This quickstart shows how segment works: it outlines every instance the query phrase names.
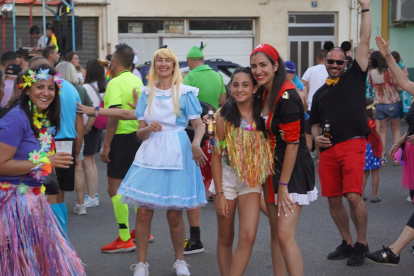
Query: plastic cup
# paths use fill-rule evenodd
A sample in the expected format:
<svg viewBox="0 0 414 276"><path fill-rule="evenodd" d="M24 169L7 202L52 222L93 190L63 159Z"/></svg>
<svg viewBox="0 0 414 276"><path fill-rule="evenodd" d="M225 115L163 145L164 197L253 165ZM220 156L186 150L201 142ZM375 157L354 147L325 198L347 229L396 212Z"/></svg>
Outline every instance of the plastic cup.
<svg viewBox="0 0 414 276"><path fill-rule="evenodd" d="M55 144L57 153L62 152L67 152L71 154L72 154L73 142L74 141L56 141Z"/></svg>

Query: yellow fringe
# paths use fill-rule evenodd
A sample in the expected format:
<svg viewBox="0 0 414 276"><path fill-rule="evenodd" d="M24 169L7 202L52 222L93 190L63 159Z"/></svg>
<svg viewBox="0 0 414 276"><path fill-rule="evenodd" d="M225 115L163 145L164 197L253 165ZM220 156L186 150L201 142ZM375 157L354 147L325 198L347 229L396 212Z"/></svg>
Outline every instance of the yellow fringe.
<svg viewBox="0 0 414 276"><path fill-rule="evenodd" d="M230 163L240 181L244 183L249 187L256 187L264 183L269 175L273 174L273 156L270 144L270 140L265 138L263 132L255 130L253 131L246 130L242 127L235 127L230 123L225 121L225 142L222 146L226 148L228 154ZM215 151L220 150L218 140L216 135Z"/></svg>

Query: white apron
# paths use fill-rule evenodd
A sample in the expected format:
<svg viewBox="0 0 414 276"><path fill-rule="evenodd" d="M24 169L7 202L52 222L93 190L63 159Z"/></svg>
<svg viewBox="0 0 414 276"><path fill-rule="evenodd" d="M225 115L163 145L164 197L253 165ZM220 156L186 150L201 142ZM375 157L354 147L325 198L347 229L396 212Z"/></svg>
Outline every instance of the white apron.
<svg viewBox="0 0 414 276"><path fill-rule="evenodd" d="M181 146L179 141L178 132L184 132L185 127L175 125L176 119L176 115L174 112L174 107L170 92L169 90L158 90L154 95L151 106L151 114L148 114L148 107L146 108L144 116L145 121L149 126L154 120L162 125L162 132L151 133L150 137L142 143L135 156L134 165L151 169L160 169L183 170L183 163ZM163 91L160 95L159 91Z"/></svg>

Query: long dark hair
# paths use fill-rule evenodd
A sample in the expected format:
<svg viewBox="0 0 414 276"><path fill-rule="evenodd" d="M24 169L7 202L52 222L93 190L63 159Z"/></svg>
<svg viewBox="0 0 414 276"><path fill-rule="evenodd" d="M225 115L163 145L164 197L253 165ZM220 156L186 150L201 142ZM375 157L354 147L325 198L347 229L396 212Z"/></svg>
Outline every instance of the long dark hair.
<svg viewBox="0 0 414 276"><path fill-rule="evenodd" d="M400 52L394 51L392 51L391 54L398 64L401 60L401 57L399 53Z"/></svg>
<svg viewBox="0 0 414 276"><path fill-rule="evenodd" d="M36 135L39 132L37 128L36 129L33 123L34 108L30 108L29 104L30 98L26 93L31 87L27 87L22 90L21 96L12 102L4 115L17 105L20 105L21 109L25 112L29 120L31 128ZM54 99L48 107L44 112L45 114L47 111L47 120L49 120L51 125L56 127L56 133L60 128L60 114L61 110L60 106L61 104L59 94L59 88L54 82L55 90L55 95ZM47 64L42 64L32 68L31 71L37 72L41 69L49 69L49 75L53 76L57 73L54 68ZM24 75L27 75L28 71L25 71Z"/></svg>
<svg viewBox="0 0 414 276"><path fill-rule="evenodd" d="M385 59L378 50L371 53L371 65L373 69L377 69L382 75L388 68L388 66Z"/></svg>
<svg viewBox="0 0 414 276"><path fill-rule="evenodd" d="M229 122L236 127L240 127L241 121L241 115L239 109L238 109L236 100L231 96L224 104L221 108L220 114L225 120ZM262 131L266 134L266 130L264 121L261 116L262 104L262 99L258 92L253 94L253 112L254 120L256 124L256 129ZM254 87L257 83L253 76L251 72L251 67L237 67L234 71L231 77L231 83L233 80L234 76L240 73L243 73L249 76L252 82L252 84Z"/></svg>
<svg viewBox="0 0 414 276"><path fill-rule="evenodd" d="M266 103L269 107L269 110L273 110L276 102L277 96L279 92L284 84L286 80L287 74L285 64L282 58L279 55L278 61L277 59L278 65L278 69L275 73L275 75L273 79L272 88L270 99L270 101ZM274 59L265 53L264 52L260 52L261 53L265 55L270 61L274 67L276 63ZM265 87L261 87L258 92L263 93ZM255 52L252 56L256 55L259 52ZM269 91L266 92L269 93Z"/></svg>
<svg viewBox="0 0 414 276"><path fill-rule="evenodd" d="M86 65L86 69L85 84L90 84L96 81L97 81L98 89L100 93L104 93L106 91L106 87L105 72L104 67L98 64L97 59L92 59L88 61Z"/></svg>

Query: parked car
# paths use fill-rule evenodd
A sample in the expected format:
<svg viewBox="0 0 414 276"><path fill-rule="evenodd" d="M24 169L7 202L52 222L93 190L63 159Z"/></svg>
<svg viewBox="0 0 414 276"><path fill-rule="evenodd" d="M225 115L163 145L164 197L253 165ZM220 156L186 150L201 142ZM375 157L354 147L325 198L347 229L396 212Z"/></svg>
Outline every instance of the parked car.
<svg viewBox="0 0 414 276"><path fill-rule="evenodd" d="M223 76L223 80L226 85L230 82L230 78L234 70L238 67L240 67L240 65L229 61L225 61L222 59L207 59L209 60L205 60L205 65L209 65L212 69L218 72ZM146 86L148 82L148 76L151 63L150 61L149 61L136 67L140 72L143 78L143 82ZM186 61L179 62L179 68L184 68L188 66Z"/></svg>

